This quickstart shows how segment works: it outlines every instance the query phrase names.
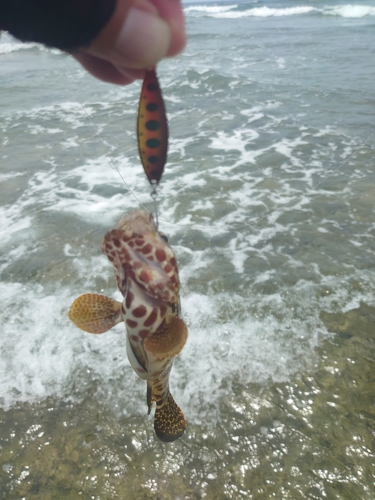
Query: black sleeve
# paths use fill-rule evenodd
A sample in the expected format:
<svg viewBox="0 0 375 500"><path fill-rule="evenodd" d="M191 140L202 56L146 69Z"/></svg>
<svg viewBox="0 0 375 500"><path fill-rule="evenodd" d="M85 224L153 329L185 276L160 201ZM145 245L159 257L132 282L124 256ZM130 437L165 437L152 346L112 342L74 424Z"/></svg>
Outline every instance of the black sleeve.
<svg viewBox="0 0 375 500"><path fill-rule="evenodd" d="M90 43L109 20L115 9L117 0L0 0L0 30L7 31L20 40L39 42L51 47L56 47L62 50L70 51Z"/></svg>

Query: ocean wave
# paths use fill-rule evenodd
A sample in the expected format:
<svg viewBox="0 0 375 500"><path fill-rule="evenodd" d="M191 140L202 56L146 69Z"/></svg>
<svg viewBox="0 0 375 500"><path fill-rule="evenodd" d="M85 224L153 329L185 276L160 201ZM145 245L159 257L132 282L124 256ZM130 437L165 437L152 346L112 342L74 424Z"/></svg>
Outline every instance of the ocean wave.
<svg viewBox="0 0 375 500"><path fill-rule="evenodd" d="M242 5L239 9L239 5L228 5L226 6L193 6L185 9L185 13L190 14L198 14L216 18L230 18L255 17L273 17L297 15L308 13L319 10L312 6L300 6L281 8L271 8L266 6L260 7L252 7L244 10Z"/></svg>
<svg viewBox="0 0 375 500"><path fill-rule="evenodd" d="M197 5L191 6L184 8L184 12L186 13L195 12L212 13L216 13L225 12L234 9L238 7L238 4L235 4L231 5L220 6L214 5L216 6Z"/></svg>
<svg viewBox="0 0 375 500"><path fill-rule="evenodd" d="M321 9L311 5L303 5L291 7L279 8L268 7L268 6L244 8L244 4L233 4L231 5L220 6L216 5L214 6L208 5L190 6L184 9L187 15L211 17L214 18L233 19L249 17L276 17L300 15L315 13L326 15L348 18L360 18L375 15L375 7L366 5L345 4L332 7L327 6Z"/></svg>
<svg viewBox="0 0 375 500"><path fill-rule="evenodd" d="M32 43L10 42L2 42L4 43L0 43L0 54L7 54L21 50L27 50L37 48L41 47L36 43Z"/></svg>
<svg viewBox="0 0 375 500"><path fill-rule="evenodd" d="M47 47L39 43L33 42L21 42L13 37L7 33L0 33L0 55L5 54L9 54L15 52L29 50L37 50L45 52L49 52L53 54L60 54L61 52L59 49Z"/></svg>
<svg viewBox="0 0 375 500"><path fill-rule="evenodd" d="M342 17L347 18L361 18L369 16L375 16L375 7L366 5L358 5L348 4L346 5L340 5L335 7L329 8L324 9L324 14L329 15Z"/></svg>

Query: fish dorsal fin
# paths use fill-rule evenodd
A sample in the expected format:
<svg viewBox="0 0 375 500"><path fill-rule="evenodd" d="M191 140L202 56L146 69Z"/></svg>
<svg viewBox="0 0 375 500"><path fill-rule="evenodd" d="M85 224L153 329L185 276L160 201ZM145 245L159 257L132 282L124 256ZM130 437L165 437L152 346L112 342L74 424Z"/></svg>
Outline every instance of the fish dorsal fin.
<svg viewBox="0 0 375 500"><path fill-rule="evenodd" d="M74 322L76 326L85 331L90 333L99 334L104 333L123 320L121 313L122 304L114 299L98 294L83 294L74 301L68 313L70 320Z"/></svg>
<svg viewBox="0 0 375 500"><path fill-rule="evenodd" d="M177 355L181 351L187 340L188 330L186 325L182 319L176 316L170 318L166 318L157 330L148 336L144 341L144 349L149 352L158 359L163 359L167 357L171 357Z"/></svg>

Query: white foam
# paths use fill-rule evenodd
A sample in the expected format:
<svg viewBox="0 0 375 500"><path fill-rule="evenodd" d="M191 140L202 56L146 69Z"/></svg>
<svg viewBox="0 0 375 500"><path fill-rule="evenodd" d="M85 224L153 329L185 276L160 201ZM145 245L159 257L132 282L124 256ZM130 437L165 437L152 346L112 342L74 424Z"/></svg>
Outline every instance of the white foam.
<svg viewBox="0 0 375 500"><path fill-rule="evenodd" d="M333 7L326 7L324 10L324 14L341 17L348 18L361 18L369 16L375 16L375 6L363 5L347 4L345 5L341 5Z"/></svg>
<svg viewBox="0 0 375 500"><path fill-rule="evenodd" d="M232 5L220 5L222 6L217 5L213 6L204 5L197 5L186 7L184 9L185 14L187 14L191 12L195 12L212 13L226 12L230 10L238 8L238 4L234 4Z"/></svg>
<svg viewBox="0 0 375 500"><path fill-rule="evenodd" d="M344 4L333 7L327 6L321 9L311 5L302 5L291 7L277 8L265 6L259 7L252 7L249 9L241 10L237 4L223 6L190 6L183 9L187 15L202 15L215 18L224 19L237 19L249 17L257 17L261 18L274 17L284 17L309 14L314 12L322 14L347 18L361 18L375 15L375 7L367 5ZM284 68L284 61L279 57L280 68Z"/></svg>
<svg viewBox="0 0 375 500"><path fill-rule="evenodd" d="M209 11L205 12L212 17L216 18L229 19L234 19L250 17L274 17L291 16L307 14L319 10L314 7L310 6L301 6L282 8L272 8L265 6L261 7L254 7L250 9L245 10L241 10Z"/></svg>

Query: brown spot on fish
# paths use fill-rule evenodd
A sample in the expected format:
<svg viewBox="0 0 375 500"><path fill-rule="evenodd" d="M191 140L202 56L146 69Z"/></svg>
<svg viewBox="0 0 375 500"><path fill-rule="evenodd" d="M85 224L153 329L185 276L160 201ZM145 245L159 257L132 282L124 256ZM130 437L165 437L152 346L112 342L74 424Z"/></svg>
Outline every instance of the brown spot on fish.
<svg viewBox="0 0 375 500"><path fill-rule="evenodd" d="M166 255L165 251L161 249L157 249L156 252L156 258L161 262L165 261L166 257Z"/></svg>
<svg viewBox="0 0 375 500"><path fill-rule="evenodd" d="M170 264L168 264L164 267L164 271L167 273L171 272L173 268L172 267Z"/></svg>
<svg viewBox="0 0 375 500"><path fill-rule="evenodd" d="M130 339L134 342L138 342L139 340L139 339L137 335L130 335Z"/></svg>
<svg viewBox="0 0 375 500"><path fill-rule="evenodd" d="M132 303L134 299L134 296L132 292L128 291L126 298L126 308L129 309L130 309Z"/></svg>
<svg viewBox="0 0 375 500"><path fill-rule="evenodd" d="M115 238L113 240L114 245L119 248L120 246L121 248L121 241L120 243L119 239Z"/></svg>
<svg viewBox="0 0 375 500"><path fill-rule="evenodd" d="M133 316L139 318L140 318L146 315L147 311L146 307L143 305L141 305L132 311Z"/></svg>
<svg viewBox="0 0 375 500"><path fill-rule="evenodd" d="M154 323L157 317L157 310L154 308L149 316L144 322L144 326L149 327Z"/></svg>
<svg viewBox="0 0 375 500"><path fill-rule="evenodd" d="M139 324L135 321L130 319L128 319L127 318L126 323L130 328L136 328L138 325Z"/></svg>
<svg viewBox="0 0 375 500"><path fill-rule="evenodd" d="M142 270L139 276L139 279L145 283L148 283L150 281L151 277L149 272L145 270Z"/></svg>
<svg viewBox="0 0 375 500"><path fill-rule="evenodd" d="M142 339L145 339L150 333L150 331L145 329L141 330L140 330L138 334Z"/></svg>
<svg viewBox="0 0 375 500"><path fill-rule="evenodd" d="M142 248L141 251L144 254L150 253L152 251L152 247L151 244L148 244Z"/></svg>

